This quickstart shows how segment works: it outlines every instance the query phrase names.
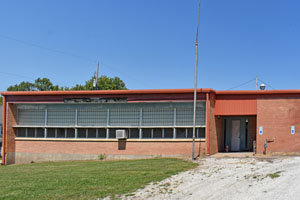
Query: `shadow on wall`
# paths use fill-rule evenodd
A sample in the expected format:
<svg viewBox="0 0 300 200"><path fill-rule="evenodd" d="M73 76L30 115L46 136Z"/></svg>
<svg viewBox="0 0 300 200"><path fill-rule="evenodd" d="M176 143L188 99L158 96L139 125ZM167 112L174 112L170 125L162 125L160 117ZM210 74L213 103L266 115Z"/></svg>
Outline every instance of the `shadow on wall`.
<svg viewBox="0 0 300 200"><path fill-rule="evenodd" d="M118 150L126 150L126 140L118 140Z"/></svg>

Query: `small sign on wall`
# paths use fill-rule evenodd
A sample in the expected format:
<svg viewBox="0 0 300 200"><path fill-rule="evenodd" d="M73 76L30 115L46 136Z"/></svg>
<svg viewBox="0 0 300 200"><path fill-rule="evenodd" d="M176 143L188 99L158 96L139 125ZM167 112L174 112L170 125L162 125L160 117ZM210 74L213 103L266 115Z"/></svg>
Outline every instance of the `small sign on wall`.
<svg viewBox="0 0 300 200"><path fill-rule="evenodd" d="M295 126L291 126L291 133L292 135L295 134Z"/></svg>
<svg viewBox="0 0 300 200"><path fill-rule="evenodd" d="M260 126L259 129L259 135L263 135L263 126Z"/></svg>

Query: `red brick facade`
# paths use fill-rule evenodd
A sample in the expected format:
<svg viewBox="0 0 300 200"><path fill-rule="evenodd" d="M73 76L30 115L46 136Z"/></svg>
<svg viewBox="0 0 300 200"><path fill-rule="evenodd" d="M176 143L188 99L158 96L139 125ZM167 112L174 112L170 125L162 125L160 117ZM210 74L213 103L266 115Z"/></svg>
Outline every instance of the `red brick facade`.
<svg viewBox="0 0 300 200"><path fill-rule="evenodd" d="M263 134L261 135L257 134L257 152L262 154L264 151L264 141L269 140L266 151L267 153L282 152L300 152L300 98L292 98L286 97L273 99L272 97L258 99L257 104L257 133L259 132L259 127L262 126L263 128ZM295 126L295 134L291 135L291 126Z"/></svg>
<svg viewBox="0 0 300 200"><path fill-rule="evenodd" d="M192 139L183 140L177 139L157 140L129 139L121 144L123 148L119 148L120 143L116 140L71 140L66 139L62 140L38 139L24 139L16 138L16 132L14 127L17 123L17 103L29 103L62 102L63 98L67 97L71 98L80 97L125 97L132 102L188 101L193 101L193 90L154 90L146 91L111 91L105 92L101 91L73 92L35 92L11 93L7 92L3 93L7 102L7 107L4 114L6 123L4 123L5 151L5 156L3 164L20 163L19 159L23 156L27 156L31 154L36 156L49 155L49 158L62 155L97 155L104 154L109 155L164 156L191 156L192 150ZM300 135L298 131L300 128L300 91L296 90L268 91L216 91L209 89L198 89L198 100L206 100L206 139L197 140L196 145L196 155L206 154L210 155L224 150L224 118L232 116L237 117L246 117L249 121L248 127L249 139L249 151L253 151L253 141L256 141L257 147L257 153L295 152L300 152ZM291 126L295 127L296 133L291 135ZM259 127L263 127L263 134L259 135ZM266 150L264 147L264 141L268 141ZM33 155L30 159L36 159Z"/></svg>
<svg viewBox="0 0 300 200"><path fill-rule="evenodd" d="M130 141L124 142L127 144L122 144L125 148L119 151L119 142L115 141L99 141L91 142L93 141L85 142L84 140L80 142L72 141L16 141L16 152L33 153L65 154L93 154L100 155L98 154L115 155L163 155L177 155L190 156L192 152L192 147L191 142L158 142L136 141L132 142ZM202 152L205 152L205 142L196 142L196 153L197 155Z"/></svg>

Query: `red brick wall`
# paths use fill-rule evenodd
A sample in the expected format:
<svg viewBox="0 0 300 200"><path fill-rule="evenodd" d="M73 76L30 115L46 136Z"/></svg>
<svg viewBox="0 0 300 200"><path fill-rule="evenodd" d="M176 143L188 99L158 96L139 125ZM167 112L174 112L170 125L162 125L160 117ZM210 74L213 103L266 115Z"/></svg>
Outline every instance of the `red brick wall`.
<svg viewBox="0 0 300 200"><path fill-rule="evenodd" d="M253 141L256 140L256 117L254 116L250 117L249 118L249 151L253 151Z"/></svg>
<svg viewBox="0 0 300 200"><path fill-rule="evenodd" d="M263 153L264 147L264 139L274 139L274 142L268 143L267 153L280 152L300 152L300 99L294 98L285 98L269 99L258 99L257 104L257 153ZM296 132L294 135L291 135L291 127L293 124L295 126ZM259 127L263 125L263 135L259 135Z"/></svg>
<svg viewBox="0 0 300 200"><path fill-rule="evenodd" d="M38 153L61 154L96 154L119 155L181 155L185 155L189 156L192 152L192 142L126 142L126 150L118 150L118 142L90 142L56 141L16 141L16 152L31 153ZM205 152L206 145L205 142L196 142L196 155L200 152Z"/></svg>
<svg viewBox="0 0 300 200"><path fill-rule="evenodd" d="M15 104L13 104L9 103L7 107L7 119L6 138L6 154L7 152L6 158L6 162L7 164L14 163L15 142L16 133L14 128L11 128L17 124L17 108Z"/></svg>
<svg viewBox="0 0 300 200"><path fill-rule="evenodd" d="M210 123L206 122L207 126L208 129L209 127L209 148L208 146L210 155L218 152L217 134L216 128L215 115L214 116L215 108L215 94L210 93L209 96L208 107L206 111L208 114L208 118L209 122Z"/></svg>

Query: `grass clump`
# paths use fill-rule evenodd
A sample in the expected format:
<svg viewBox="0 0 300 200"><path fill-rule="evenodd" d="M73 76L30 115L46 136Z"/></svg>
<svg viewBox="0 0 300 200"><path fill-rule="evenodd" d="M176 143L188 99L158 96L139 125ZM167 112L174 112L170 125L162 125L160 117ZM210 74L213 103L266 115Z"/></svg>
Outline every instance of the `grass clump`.
<svg viewBox="0 0 300 200"><path fill-rule="evenodd" d="M269 178L274 179L280 177L280 175L281 171L278 171L274 173L267 174L267 177L271 177Z"/></svg>
<svg viewBox="0 0 300 200"><path fill-rule="evenodd" d="M179 159L170 159L157 158L155 159L133 160L113 161L105 161L101 162L95 161L50 162L19 165L0 166L0 199L56 199L60 200L71 199L94 199L108 197L106 196L116 197L122 194L129 194L151 182L158 182L182 171L196 167L198 164Z"/></svg>
<svg viewBox="0 0 300 200"><path fill-rule="evenodd" d="M104 154L100 154L99 156L98 154L98 159L101 160L102 160L106 159L106 155Z"/></svg>

